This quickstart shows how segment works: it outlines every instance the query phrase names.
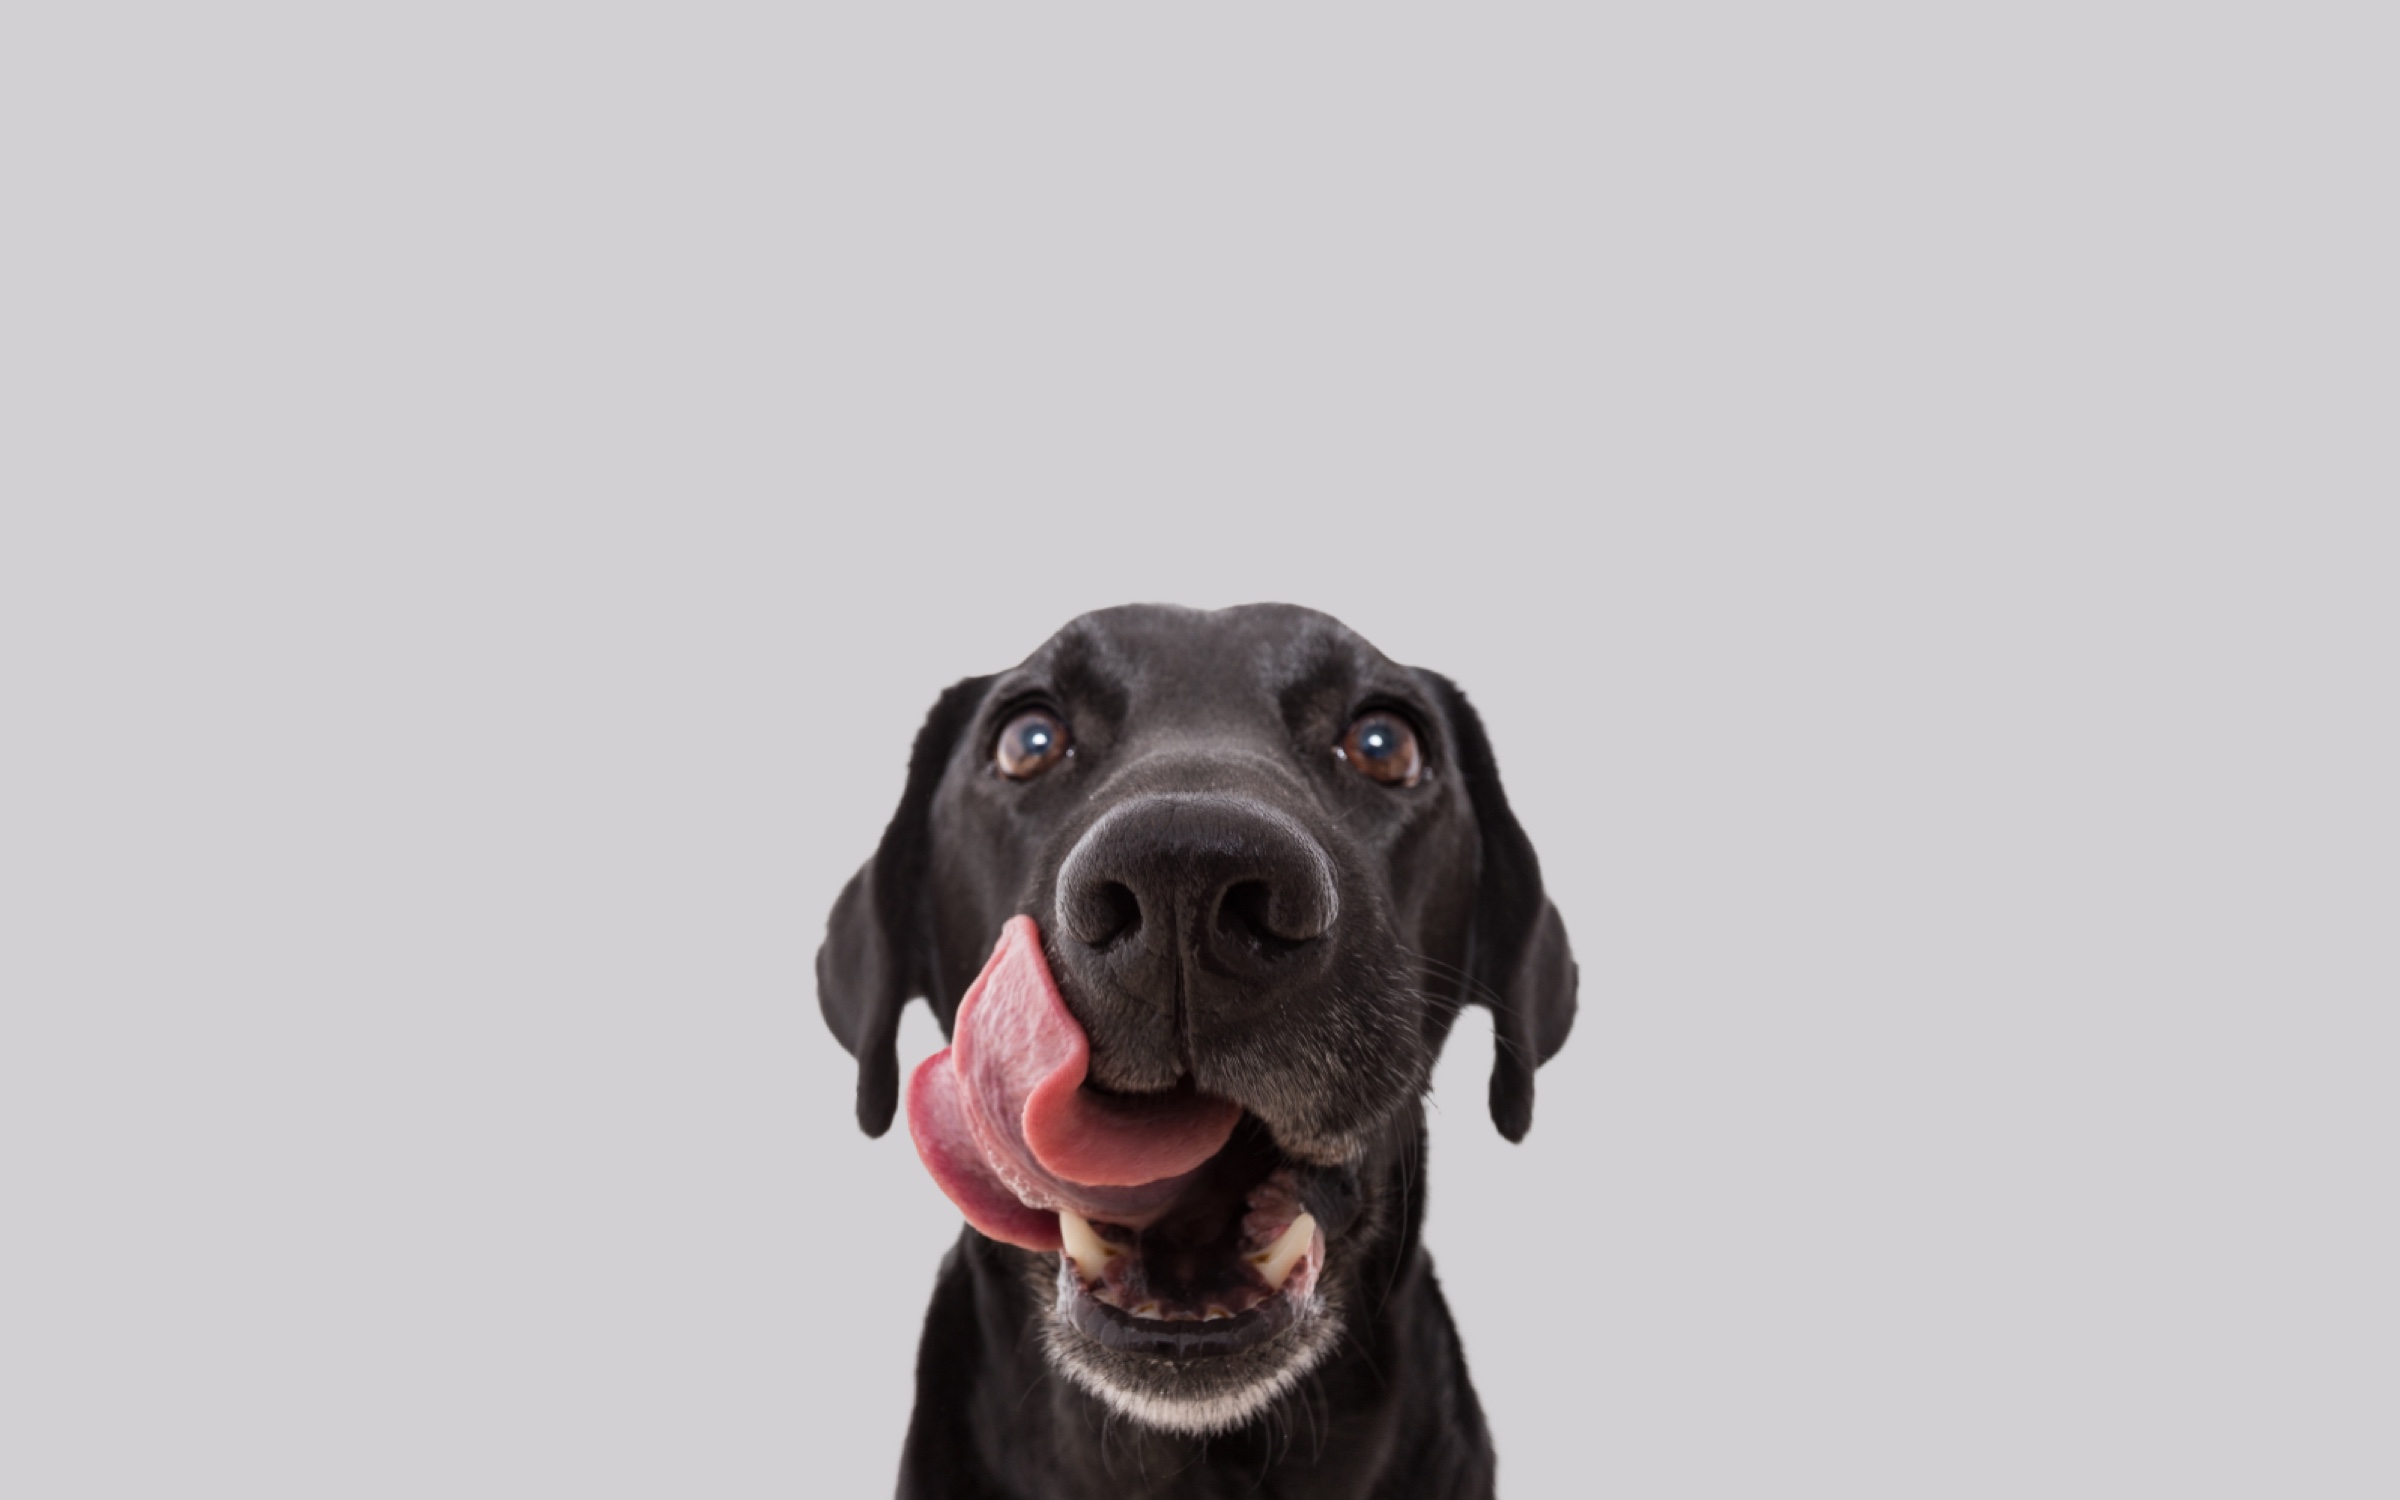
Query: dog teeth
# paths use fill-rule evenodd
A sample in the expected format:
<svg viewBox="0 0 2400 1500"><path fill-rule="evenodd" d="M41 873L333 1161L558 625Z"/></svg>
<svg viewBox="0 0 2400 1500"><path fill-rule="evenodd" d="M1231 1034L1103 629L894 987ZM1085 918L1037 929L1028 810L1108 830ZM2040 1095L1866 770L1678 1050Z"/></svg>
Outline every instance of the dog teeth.
<svg viewBox="0 0 2400 1500"><path fill-rule="evenodd" d="M1057 1210L1063 1252L1080 1279L1111 1305L1119 1305L1105 1276L1111 1264L1126 1254L1126 1248L1103 1240L1090 1220L1068 1207ZM1243 1257L1265 1283L1268 1296L1281 1291L1296 1264L1310 1251L1318 1231L1317 1220L1303 1211L1268 1245ZM1173 1321L1214 1321L1234 1317L1244 1310L1225 1303L1207 1303L1201 1309L1163 1307L1154 1299L1129 1308L1135 1316ZM1259 1298L1253 1293L1236 1299L1252 1306Z"/></svg>
<svg viewBox="0 0 2400 1500"><path fill-rule="evenodd" d="M1318 1225L1311 1214L1302 1212L1272 1244L1248 1257L1250 1263L1258 1270L1270 1289L1279 1291L1287 1280L1291 1270L1310 1248Z"/></svg>
<svg viewBox="0 0 2400 1500"><path fill-rule="evenodd" d="M1058 1210L1061 1235L1065 1252L1076 1267L1079 1274L1087 1282L1100 1282L1107 1264L1122 1252L1100 1238L1088 1220L1072 1209L1063 1207Z"/></svg>

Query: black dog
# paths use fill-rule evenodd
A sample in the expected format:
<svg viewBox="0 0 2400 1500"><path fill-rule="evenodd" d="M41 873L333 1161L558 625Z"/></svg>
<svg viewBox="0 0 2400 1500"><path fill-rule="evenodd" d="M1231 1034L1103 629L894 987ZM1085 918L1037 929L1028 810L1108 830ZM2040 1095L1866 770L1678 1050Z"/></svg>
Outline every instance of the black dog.
<svg viewBox="0 0 2400 1500"><path fill-rule="evenodd" d="M944 1263L920 1346L917 1400L900 1472L902 1496L1490 1496L1495 1459L1449 1315L1419 1242L1424 1099L1434 1058L1464 1003L1492 1007L1498 1045L1488 1099L1498 1129L1519 1140L1531 1122L1535 1068L1562 1045L1575 1014L1576 968L1530 844L1507 806L1481 722L1447 678L1392 663L1333 618L1287 605L1208 612L1141 605L1078 618L1013 671L962 681L940 696L915 741L902 800L873 857L839 896L816 964L823 1015L858 1062L857 1118L871 1136L889 1128L900 1094L894 1039L905 1002L928 997L946 1033L1006 922L1033 917L1059 993L1090 1040L1089 1089L1099 1104L1139 1107L1178 1090L1240 1105L1240 1123L1161 1222L1138 1231L1098 1225L1162 1287L1235 1285L1244 1209L1271 1182L1297 1196L1320 1230L1321 1267L1305 1300L1227 1316L1189 1292L1189 1313L1101 1305L1062 1254L1021 1249L967 1229Z"/></svg>

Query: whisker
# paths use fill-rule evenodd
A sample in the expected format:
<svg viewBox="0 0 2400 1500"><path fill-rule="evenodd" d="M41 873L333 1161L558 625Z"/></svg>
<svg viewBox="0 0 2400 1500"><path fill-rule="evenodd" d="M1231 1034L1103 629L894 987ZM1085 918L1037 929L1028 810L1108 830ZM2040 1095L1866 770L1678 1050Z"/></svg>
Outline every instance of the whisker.
<svg viewBox="0 0 2400 1500"><path fill-rule="evenodd" d="M1396 946L1398 951L1439 974L1455 979L1470 992L1471 996L1497 1011L1513 1014L1517 1011L1512 1001L1465 969L1402 944Z"/></svg>
<svg viewBox="0 0 2400 1500"><path fill-rule="evenodd" d="M1495 1026L1492 1033L1496 1046L1506 1048L1519 1059L1538 1064L1539 1059L1532 1056L1530 1050L1519 1040L1508 1035L1503 1028ZM1410 987L1404 991L1426 1005L1437 1003L1436 997L1428 996L1420 988Z"/></svg>

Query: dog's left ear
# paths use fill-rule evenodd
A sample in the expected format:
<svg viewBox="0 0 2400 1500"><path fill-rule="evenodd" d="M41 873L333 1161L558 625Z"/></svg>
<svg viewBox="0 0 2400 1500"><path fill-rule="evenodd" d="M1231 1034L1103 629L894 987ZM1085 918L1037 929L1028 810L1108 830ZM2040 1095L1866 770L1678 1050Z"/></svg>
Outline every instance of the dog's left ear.
<svg viewBox="0 0 2400 1500"><path fill-rule="evenodd" d="M1463 777L1479 831L1480 855L1471 930L1470 978L1460 1000L1487 1005L1494 1013L1495 1059L1489 1090L1490 1111L1497 1128L1510 1142L1521 1141L1532 1123L1535 1069L1558 1051L1570 1032L1577 1006L1578 972L1559 913L1543 891L1538 857L1508 805L1485 729L1460 688L1437 673L1425 672L1441 701L1452 732L1455 773Z"/></svg>
<svg viewBox="0 0 2400 1500"><path fill-rule="evenodd" d="M837 897L815 964L821 1011L830 1029L857 1061L856 1117L868 1136L881 1136L893 1121L899 1094L897 1035L901 1013L908 1000L931 995L935 983L931 915L925 892L930 858L929 808L954 747L973 720L991 677L964 679L942 693L920 729L911 752L903 795L874 854Z"/></svg>

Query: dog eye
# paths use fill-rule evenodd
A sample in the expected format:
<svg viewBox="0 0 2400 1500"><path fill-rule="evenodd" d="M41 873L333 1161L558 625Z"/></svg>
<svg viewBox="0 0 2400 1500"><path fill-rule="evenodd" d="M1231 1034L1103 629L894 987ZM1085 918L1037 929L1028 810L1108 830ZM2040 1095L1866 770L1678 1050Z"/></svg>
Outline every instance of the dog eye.
<svg viewBox="0 0 2400 1500"><path fill-rule="evenodd" d="M1038 709L1021 712L1009 720L1000 733L994 757L996 766L1002 775L1017 780L1025 780L1039 774L1065 756L1070 744L1066 728L1054 715Z"/></svg>
<svg viewBox="0 0 2400 1500"><path fill-rule="evenodd" d="M1390 713L1370 712L1354 720L1336 747L1335 754L1363 774L1385 785L1410 786L1418 781L1423 764L1415 733L1405 721Z"/></svg>

